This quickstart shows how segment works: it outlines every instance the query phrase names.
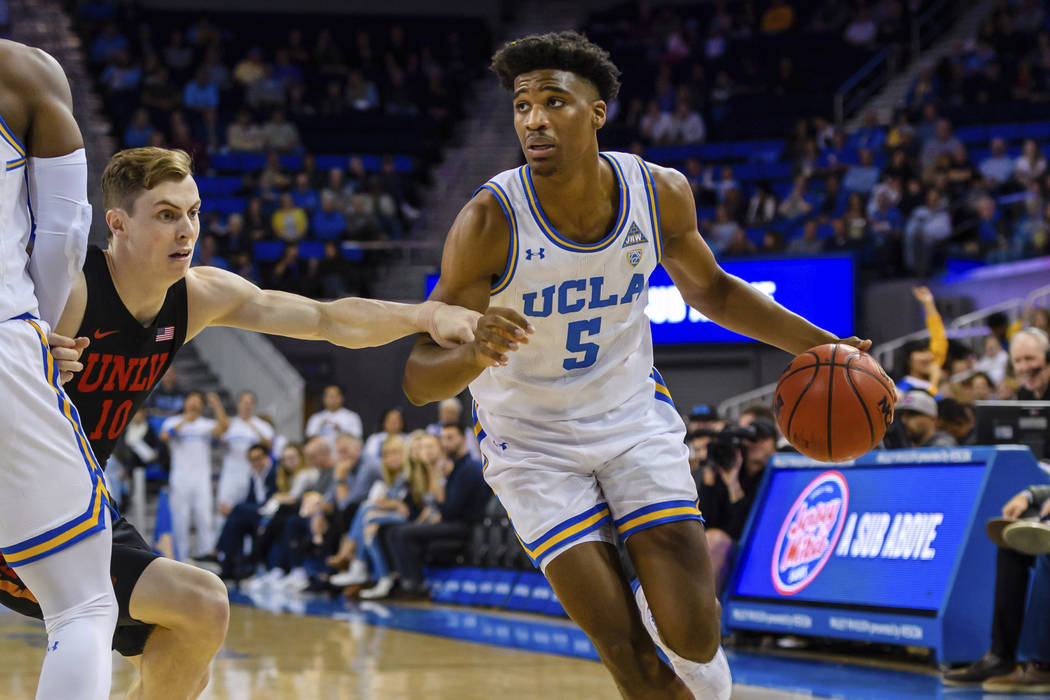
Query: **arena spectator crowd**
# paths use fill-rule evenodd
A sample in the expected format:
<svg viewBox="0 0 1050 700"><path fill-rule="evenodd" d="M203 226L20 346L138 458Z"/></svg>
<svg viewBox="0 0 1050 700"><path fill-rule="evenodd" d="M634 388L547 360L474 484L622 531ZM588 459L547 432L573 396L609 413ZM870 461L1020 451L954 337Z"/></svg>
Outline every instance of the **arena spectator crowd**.
<svg viewBox="0 0 1050 700"><path fill-rule="evenodd" d="M926 8L924 3L876 2L867 4L776 2L674 6L627 5L593 15L586 29L625 69L624 92L610 109L610 122L600 135L605 147L621 147L685 172L693 187L702 233L719 256L845 253L858 258L868 279L896 276L925 277L944 269L949 260L974 264L1003 262L1050 254L1050 188L1045 155L1036 138L1050 135L1046 96L1050 93L1050 34L1043 2L999 3L973 39L954 43L947 57L923 67L903 106L883 124L875 113L864 114L856 129L833 125L830 95L873 53L873 46L897 53L913 19ZM700 143L742 137L767 139L746 142L728 159ZM808 47L818 40L824 46L817 66ZM657 78L631 79L632 72L644 72ZM1021 129L1017 120L1034 122Z"/></svg>
<svg viewBox="0 0 1050 700"><path fill-rule="evenodd" d="M117 140L123 147L156 146L180 148L191 154L203 201L202 230L194 262L227 268L266 286L323 298L367 293L370 267L384 255L362 253L353 243L403 240L419 213L419 190L439 147L463 113L469 82L483 70L489 47L483 23L405 18L396 22L362 18L350 36L335 36L324 17L303 18L290 26L284 15L254 16L251 36L244 34L237 13L198 15L147 10L135 4L101 1L78 5L78 28Z"/></svg>

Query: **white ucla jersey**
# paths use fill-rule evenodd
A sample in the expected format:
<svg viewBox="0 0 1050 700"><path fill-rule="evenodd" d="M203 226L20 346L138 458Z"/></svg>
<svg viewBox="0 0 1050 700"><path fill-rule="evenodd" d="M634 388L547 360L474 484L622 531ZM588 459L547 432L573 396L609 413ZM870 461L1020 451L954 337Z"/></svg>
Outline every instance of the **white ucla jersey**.
<svg viewBox="0 0 1050 700"><path fill-rule="evenodd" d="M511 227L507 268L491 290L490 306L509 307L523 314L536 329L529 342L510 354L508 366L487 368L469 385L475 401L490 414L546 420L564 420L605 413L643 390L654 392L652 339L647 315L648 280L661 257L662 250L655 189L648 165L636 156L610 152L599 154L612 166L620 192L619 212L611 232L596 243L582 245L556 232L545 215L535 192L528 165L501 173L482 186L498 198Z"/></svg>
<svg viewBox="0 0 1050 700"><path fill-rule="evenodd" d="M38 314L38 306L33 282L29 275L27 249L32 231L32 218L29 206L26 172L27 158L25 148L0 116L0 322L27 313Z"/></svg>

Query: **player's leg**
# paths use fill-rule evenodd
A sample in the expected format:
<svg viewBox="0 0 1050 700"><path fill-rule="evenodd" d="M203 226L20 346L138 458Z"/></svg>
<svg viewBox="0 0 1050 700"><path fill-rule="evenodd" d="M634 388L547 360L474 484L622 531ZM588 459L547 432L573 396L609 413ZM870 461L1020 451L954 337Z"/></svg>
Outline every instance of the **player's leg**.
<svg viewBox="0 0 1050 700"><path fill-rule="evenodd" d="M663 524L634 533L626 544L662 639L679 656L700 663L710 662L719 649L721 608L715 593L714 578L706 541L700 522L693 520L683 520Z"/></svg>
<svg viewBox="0 0 1050 700"><path fill-rule="evenodd" d="M544 572L570 618L588 635L625 698L693 698L691 694L674 673L658 656L656 647L643 625L632 593L614 547L608 543L591 541L573 546L559 554L545 566Z"/></svg>
<svg viewBox="0 0 1050 700"><path fill-rule="evenodd" d="M219 578L209 572L189 565L159 557L149 565L139 578L131 594L129 612L134 619L157 626L147 640L141 656L141 682L138 696L144 700L151 698L196 698L207 684L212 660L223 644L229 619L229 603L225 586Z"/></svg>
<svg viewBox="0 0 1050 700"><path fill-rule="evenodd" d="M108 527L102 531L66 548L37 561L17 567L16 572L39 600L48 636L47 648L36 697L40 699L83 699L100 700L109 697L112 665L111 642L117 616L117 606L109 576L111 531Z"/></svg>
<svg viewBox="0 0 1050 700"><path fill-rule="evenodd" d="M621 449L597 471L598 481L608 501L620 538L624 540L641 584L636 598L646 625L657 644L661 645L678 674L698 698L727 699L731 691L731 676L724 653L720 649L720 607L716 594L713 568L697 502L696 486L689 472L684 425L658 382L654 395L626 403L622 411L632 415L610 415L609 425L619 433L605 438Z"/></svg>
<svg viewBox="0 0 1050 700"><path fill-rule="evenodd" d="M108 500L101 468L93 457L75 411L58 382L58 372L46 343L45 332L34 319L14 319L0 323L0 432L0 546L8 563L38 600L48 633L48 646L38 688L38 698L108 698L112 661L110 646L118 609L109 578L111 537Z"/></svg>

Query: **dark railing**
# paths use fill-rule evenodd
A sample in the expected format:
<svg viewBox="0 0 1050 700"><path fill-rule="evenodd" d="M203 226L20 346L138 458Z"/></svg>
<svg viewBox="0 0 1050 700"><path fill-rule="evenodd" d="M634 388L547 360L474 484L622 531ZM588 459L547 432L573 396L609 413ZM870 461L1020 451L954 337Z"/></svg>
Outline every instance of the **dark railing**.
<svg viewBox="0 0 1050 700"><path fill-rule="evenodd" d="M897 72L918 59L921 54L949 29L972 4L975 0L937 0L912 21L907 41L907 47L891 46L879 52L839 87L834 96L834 116L836 124L841 127L846 119L850 117L873 95L883 88Z"/></svg>

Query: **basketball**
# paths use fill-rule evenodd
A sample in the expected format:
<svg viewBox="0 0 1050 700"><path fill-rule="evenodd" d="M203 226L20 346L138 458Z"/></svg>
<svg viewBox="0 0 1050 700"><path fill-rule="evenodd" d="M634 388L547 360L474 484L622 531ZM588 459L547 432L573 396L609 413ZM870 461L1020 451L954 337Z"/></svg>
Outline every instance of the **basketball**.
<svg viewBox="0 0 1050 700"><path fill-rule="evenodd" d="M774 395L774 409L779 427L790 443L803 454L819 461L840 462L859 457L874 448L882 440L892 416L895 389L893 383L876 361L866 353L843 343L818 346L796 356L780 376Z"/></svg>

